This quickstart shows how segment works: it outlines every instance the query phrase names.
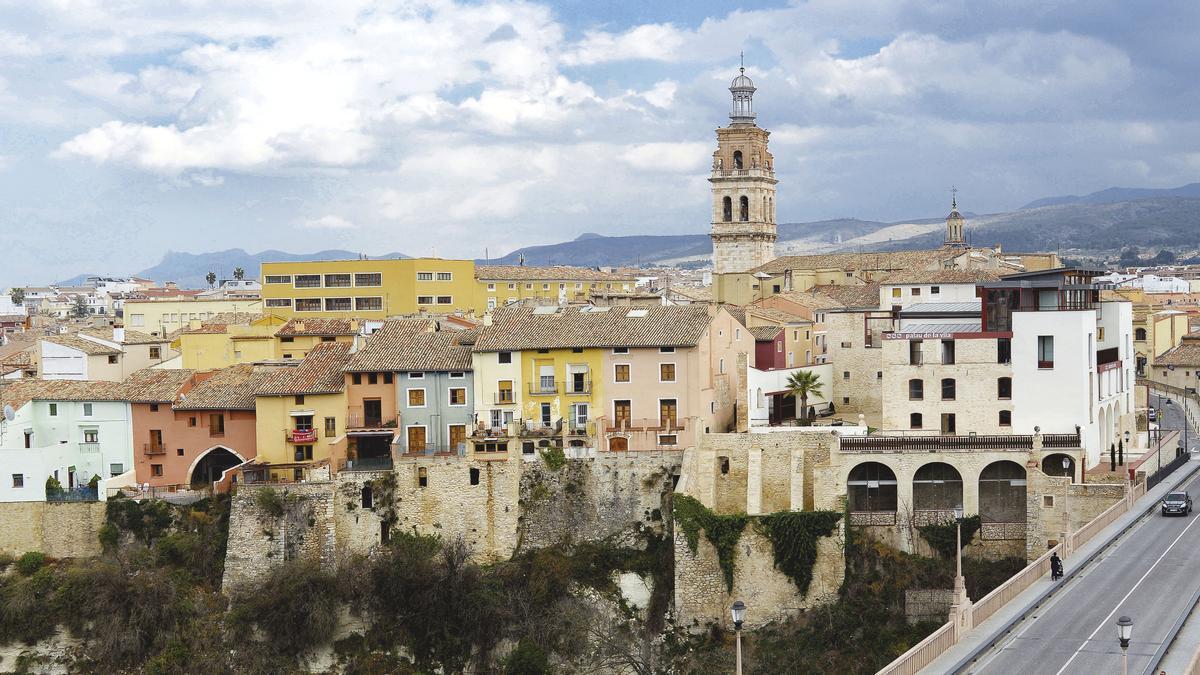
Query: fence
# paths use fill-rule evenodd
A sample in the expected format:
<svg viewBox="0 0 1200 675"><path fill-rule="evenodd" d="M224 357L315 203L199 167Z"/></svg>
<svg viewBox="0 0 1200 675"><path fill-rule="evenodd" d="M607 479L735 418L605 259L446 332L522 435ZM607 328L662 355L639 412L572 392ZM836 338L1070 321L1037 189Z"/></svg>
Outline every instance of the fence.
<svg viewBox="0 0 1200 675"><path fill-rule="evenodd" d="M877 675L915 675L939 656L952 647L956 643L955 628L954 623L948 622L940 628L888 665L879 671Z"/></svg>
<svg viewBox="0 0 1200 675"><path fill-rule="evenodd" d="M98 500L98 491L97 487L83 486L79 487L46 492L46 502L89 502Z"/></svg>
<svg viewBox="0 0 1200 675"><path fill-rule="evenodd" d="M1050 570L1050 559L1053 554L1061 552L1061 544L1050 549L1032 563L995 589L973 606L973 622L977 624L984 621L1043 576Z"/></svg>
<svg viewBox="0 0 1200 675"><path fill-rule="evenodd" d="M869 451L914 452L934 450L985 450L1008 449L1033 449L1033 436L1027 435L921 436L911 436L875 436L855 437L849 436L840 438L840 449L844 451Z"/></svg>

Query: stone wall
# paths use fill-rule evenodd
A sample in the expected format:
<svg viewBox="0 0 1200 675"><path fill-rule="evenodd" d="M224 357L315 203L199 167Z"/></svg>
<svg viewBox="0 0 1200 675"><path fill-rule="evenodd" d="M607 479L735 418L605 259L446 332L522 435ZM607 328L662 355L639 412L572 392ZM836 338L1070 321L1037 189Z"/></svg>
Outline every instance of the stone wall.
<svg viewBox="0 0 1200 675"><path fill-rule="evenodd" d="M828 355L828 362L833 365L832 386L825 390L832 393L831 399L838 413L860 413L864 415L868 424L875 427L880 425L882 406L882 392L881 379L877 376L883 369L883 348L878 342L870 348L865 345L866 318L865 312L828 312L826 316Z"/></svg>
<svg viewBox="0 0 1200 675"><path fill-rule="evenodd" d="M905 613L906 621L910 624L925 622L933 622L944 623L949 615L950 608L954 598L954 591L950 589L907 589L905 593Z"/></svg>
<svg viewBox="0 0 1200 675"><path fill-rule="evenodd" d="M334 511L334 484L329 482L266 486L242 485L232 501L223 585L224 589L235 589L249 586L262 579L276 566L286 561L303 558L332 570L335 562ZM274 491L283 508L283 515L275 515L265 510L258 496L268 490Z"/></svg>
<svg viewBox="0 0 1200 675"><path fill-rule="evenodd" d="M703 436L691 460L695 465L687 467L688 478L683 491L718 513L768 513L787 510L810 510L814 508L813 468L827 461L835 438L829 433L805 431L798 427L795 431L741 434L708 434Z"/></svg>
<svg viewBox="0 0 1200 675"><path fill-rule="evenodd" d="M1062 534L1068 526L1072 532L1077 531L1125 496L1125 486L1120 483L1072 483L1068 477L1048 476L1035 467L1031 466L1027 468L1027 514L1026 555L1032 561L1062 539ZM1069 514L1064 521L1064 512Z"/></svg>
<svg viewBox="0 0 1200 675"><path fill-rule="evenodd" d="M106 505L102 502L4 502L0 504L0 523L5 524L0 530L0 553L17 556L30 551L39 551L56 558L89 557L100 555L101 549L98 534L105 521Z"/></svg>
<svg viewBox="0 0 1200 675"><path fill-rule="evenodd" d="M728 592L716 550L701 531L695 555L681 532L677 532L674 540L675 558L675 614L677 623L690 629L698 629L711 624L726 626L730 621L729 608L734 600L741 599L750 609L747 613L745 624L749 629L789 617L799 610L834 601L844 578L845 568L841 530L819 540L817 557L808 593L802 596L792 580L774 567L774 554L771 542L756 532L751 524L746 526L736 548L734 583L732 592Z"/></svg>

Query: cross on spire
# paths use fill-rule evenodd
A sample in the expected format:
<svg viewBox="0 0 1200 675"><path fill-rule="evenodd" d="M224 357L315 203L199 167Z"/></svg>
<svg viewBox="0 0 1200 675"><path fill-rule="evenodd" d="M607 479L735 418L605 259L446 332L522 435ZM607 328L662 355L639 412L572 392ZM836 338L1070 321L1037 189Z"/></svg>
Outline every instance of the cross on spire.
<svg viewBox="0 0 1200 675"><path fill-rule="evenodd" d="M950 190L952 194L952 210L956 208L956 199L957 187L952 186Z"/></svg>
<svg viewBox="0 0 1200 675"><path fill-rule="evenodd" d="M744 65L744 51L740 51L739 54L740 67L739 69L740 73L744 74L745 70Z"/></svg>

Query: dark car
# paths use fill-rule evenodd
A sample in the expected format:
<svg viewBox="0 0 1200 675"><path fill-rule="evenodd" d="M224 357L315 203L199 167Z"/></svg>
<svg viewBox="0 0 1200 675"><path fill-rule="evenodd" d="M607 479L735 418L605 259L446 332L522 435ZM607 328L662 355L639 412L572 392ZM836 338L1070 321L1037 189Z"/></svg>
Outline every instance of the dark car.
<svg viewBox="0 0 1200 675"><path fill-rule="evenodd" d="M1192 501L1188 492L1173 492L1167 494L1161 503L1162 515L1180 515L1187 516L1192 510Z"/></svg>
<svg viewBox="0 0 1200 675"><path fill-rule="evenodd" d="M1148 420L1152 422L1157 421L1157 411L1153 408L1148 408L1147 414Z"/></svg>

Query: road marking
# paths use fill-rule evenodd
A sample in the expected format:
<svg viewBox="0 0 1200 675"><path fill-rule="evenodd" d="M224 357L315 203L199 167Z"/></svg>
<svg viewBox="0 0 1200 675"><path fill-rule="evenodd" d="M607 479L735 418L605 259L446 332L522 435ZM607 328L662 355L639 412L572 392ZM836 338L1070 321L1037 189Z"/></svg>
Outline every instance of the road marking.
<svg viewBox="0 0 1200 675"><path fill-rule="evenodd" d="M1096 636L1110 621L1117 612L1119 608L1149 576L1187 532L1191 527L1200 522L1200 518L1193 518L1192 520L1159 557L1146 571L1125 596L1121 598L1113 609L1084 641L1062 668L1057 671L1056 675L1061 675L1082 651L1086 644Z"/></svg>

